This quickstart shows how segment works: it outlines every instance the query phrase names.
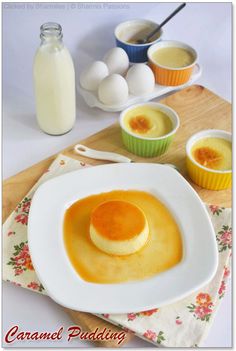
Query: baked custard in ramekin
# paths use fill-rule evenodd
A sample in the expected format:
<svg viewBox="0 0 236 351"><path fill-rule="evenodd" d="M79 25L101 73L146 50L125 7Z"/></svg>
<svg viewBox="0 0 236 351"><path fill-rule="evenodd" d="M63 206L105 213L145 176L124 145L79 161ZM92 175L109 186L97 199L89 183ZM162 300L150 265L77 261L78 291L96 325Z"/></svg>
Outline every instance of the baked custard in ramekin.
<svg viewBox="0 0 236 351"><path fill-rule="evenodd" d="M152 70L153 70L156 82L158 84L166 86L176 86L184 84L188 82L192 74L195 65L198 58L197 53L192 47L184 43L176 41L171 41L161 41L157 43L152 45L148 50L148 63Z"/></svg>
<svg viewBox="0 0 236 351"><path fill-rule="evenodd" d="M186 145L187 163L187 170L190 177L194 183L204 188L211 190L223 190L231 187L232 169L232 138L231 133L221 130L204 130L193 135L188 141Z"/></svg>

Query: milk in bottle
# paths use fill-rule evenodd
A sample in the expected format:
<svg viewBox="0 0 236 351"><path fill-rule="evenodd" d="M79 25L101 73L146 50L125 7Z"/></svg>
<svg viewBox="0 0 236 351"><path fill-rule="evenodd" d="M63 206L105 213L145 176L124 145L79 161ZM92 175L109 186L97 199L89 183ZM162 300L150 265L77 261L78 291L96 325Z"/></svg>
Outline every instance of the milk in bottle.
<svg viewBox="0 0 236 351"><path fill-rule="evenodd" d="M45 23L40 28L40 32L41 44L36 53L33 66L36 106L36 111L38 124L41 129L45 132L52 135L61 135L71 130L75 122L76 114L75 81L75 75L73 62L70 53L64 45L62 39L62 29L60 25L56 23Z"/></svg>

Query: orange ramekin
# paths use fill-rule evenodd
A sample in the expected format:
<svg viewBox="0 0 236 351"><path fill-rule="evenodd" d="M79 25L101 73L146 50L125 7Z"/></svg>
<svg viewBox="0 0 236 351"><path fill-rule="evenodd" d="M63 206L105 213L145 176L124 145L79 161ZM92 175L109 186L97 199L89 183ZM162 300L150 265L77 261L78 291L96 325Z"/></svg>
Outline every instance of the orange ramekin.
<svg viewBox="0 0 236 351"><path fill-rule="evenodd" d="M147 53L148 59L148 63L152 70L154 74L156 83L161 85L170 86L176 86L184 84L189 80L192 74L195 65L198 58L197 52L193 48L186 44L181 42L175 41L161 41L155 44L154 44L149 48ZM194 61L189 65L184 67L176 68L172 68L158 64L152 58L152 54L159 49L167 47L176 47L185 49L191 52L194 57Z"/></svg>

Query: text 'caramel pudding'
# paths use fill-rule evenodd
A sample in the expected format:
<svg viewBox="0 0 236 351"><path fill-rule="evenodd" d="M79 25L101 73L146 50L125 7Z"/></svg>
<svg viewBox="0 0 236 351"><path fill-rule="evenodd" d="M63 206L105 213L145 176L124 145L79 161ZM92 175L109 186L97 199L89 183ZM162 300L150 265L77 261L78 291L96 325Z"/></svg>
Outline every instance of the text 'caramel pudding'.
<svg viewBox="0 0 236 351"><path fill-rule="evenodd" d="M191 150L192 156L196 162L205 167L214 170L232 170L232 143L229 141L222 138L207 137L199 140L194 144Z"/></svg>
<svg viewBox="0 0 236 351"><path fill-rule="evenodd" d="M80 277L86 281L94 283L107 284L141 280L151 277L173 267L181 261L183 253L181 233L175 220L168 208L155 197L147 192L134 190L116 190L110 192L92 195L77 201L65 211L63 230L65 248L69 259L73 267Z"/></svg>
<svg viewBox="0 0 236 351"><path fill-rule="evenodd" d="M147 138L157 138L165 135L170 133L173 129L173 125L171 120L167 114L156 108L146 105L142 105L128 111L124 119L124 124L127 129L131 132L140 136Z"/></svg>
<svg viewBox="0 0 236 351"><path fill-rule="evenodd" d="M109 254L118 255L126 255L131 254L141 249L148 239L149 227L145 215L142 210L135 205L124 201L113 200L101 204L95 208L91 215L90 228L90 235L91 239L96 246L103 251Z"/></svg>

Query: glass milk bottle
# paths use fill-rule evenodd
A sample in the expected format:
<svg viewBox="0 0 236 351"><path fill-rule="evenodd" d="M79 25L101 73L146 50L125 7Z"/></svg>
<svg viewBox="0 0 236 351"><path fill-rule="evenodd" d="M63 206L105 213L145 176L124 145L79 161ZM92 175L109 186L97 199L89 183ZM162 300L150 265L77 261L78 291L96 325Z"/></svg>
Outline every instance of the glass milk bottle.
<svg viewBox="0 0 236 351"><path fill-rule="evenodd" d="M36 106L36 110L38 125L45 133L52 135L61 135L66 133L71 130L75 122L76 114L75 81L75 74L73 62L70 53L64 45L62 39L62 29L60 25L56 23L45 23L40 28L40 32L41 44L36 53L33 66Z"/></svg>

